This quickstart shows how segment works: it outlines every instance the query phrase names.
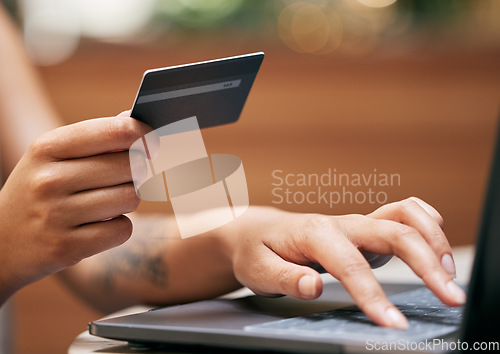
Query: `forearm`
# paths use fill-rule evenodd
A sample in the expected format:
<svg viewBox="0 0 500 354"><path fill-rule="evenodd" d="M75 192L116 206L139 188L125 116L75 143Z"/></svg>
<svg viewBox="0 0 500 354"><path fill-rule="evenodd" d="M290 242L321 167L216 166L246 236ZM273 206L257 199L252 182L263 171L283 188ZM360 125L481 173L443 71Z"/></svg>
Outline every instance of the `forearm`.
<svg viewBox="0 0 500 354"><path fill-rule="evenodd" d="M107 312L140 303L159 305L175 304L215 297L235 290L242 286L234 278L227 239L231 237L228 233L231 229L215 230L204 235L186 239L180 239L174 218L164 216L133 216L134 231L130 240L123 245L83 261L78 265L60 273L62 280L88 303L101 310Z"/></svg>
<svg viewBox="0 0 500 354"><path fill-rule="evenodd" d="M25 52L21 37L15 25L2 6L0 4L0 42L2 47L0 54L0 141L5 172L9 173L32 141L41 134L58 126L62 123L46 95L36 72Z"/></svg>

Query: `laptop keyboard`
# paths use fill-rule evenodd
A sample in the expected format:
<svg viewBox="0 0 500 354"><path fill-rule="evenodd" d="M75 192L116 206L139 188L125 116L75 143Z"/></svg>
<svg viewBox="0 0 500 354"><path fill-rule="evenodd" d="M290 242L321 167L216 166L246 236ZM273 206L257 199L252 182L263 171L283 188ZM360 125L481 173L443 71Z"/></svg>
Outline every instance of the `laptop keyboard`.
<svg viewBox="0 0 500 354"><path fill-rule="evenodd" d="M439 337L457 331L461 322L463 307L451 308L444 305L426 288L419 288L414 290L393 295L388 297L401 311L408 319L410 327L406 330L400 330L381 327L376 325L355 306L338 309L287 319L268 322L247 326L244 330L253 331L279 333L291 335L327 337L333 339L341 339L357 343L372 339L388 341L406 340L411 341L419 341Z"/></svg>

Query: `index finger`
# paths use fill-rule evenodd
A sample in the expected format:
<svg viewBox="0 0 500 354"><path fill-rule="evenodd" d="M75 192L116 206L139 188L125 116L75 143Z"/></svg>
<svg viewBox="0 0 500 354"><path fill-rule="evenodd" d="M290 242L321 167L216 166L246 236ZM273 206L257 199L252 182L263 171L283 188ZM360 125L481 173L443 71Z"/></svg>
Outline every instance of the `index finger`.
<svg viewBox="0 0 500 354"><path fill-rule="evenodd" d="M306 246L309 252L308 257L323 266L330 274L341 282L359 307L369 318L379 325L402 329L408 328L408 322L398 309L388 300L373 273L368 263L358 249L351 243L342 227L335 227L335 220L331 217L319 222L319 226L310 231L315 233L314 237L307 237L306 240L310 240Z"/></svg>
<svg viewBox="0 0 500 354"><path fill-rule="evenodd" d="M451 277L441 265L438 259L430 246L419 232L414 228L395 222L387 220L377 220L362 216L350 216L343 225L352 242L354 243L361 249L369 250L378 254L393 254L402 259L414 272L418 276L423 280L426 285L444 304L451 306L459 306L464 304L465 300L465 294L453 281Z"/></svg>
<svg viewBox="0 0 500 354"><path fill-rule="evenodd" d="M121 117L113 117L99 118L83 121L59 128L43 135L37 139L36 144L38 150L43 156L58 160L87 157L118 150L128 150L133 142L150 132L153 129L139 121L129 117L119 116Z"/></svg>

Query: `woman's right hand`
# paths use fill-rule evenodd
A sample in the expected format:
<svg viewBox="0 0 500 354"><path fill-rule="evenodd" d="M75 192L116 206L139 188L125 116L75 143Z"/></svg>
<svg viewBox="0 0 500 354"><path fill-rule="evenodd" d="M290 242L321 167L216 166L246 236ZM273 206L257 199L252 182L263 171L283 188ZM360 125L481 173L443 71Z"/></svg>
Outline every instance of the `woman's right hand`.
<svg viewBox="0 0 500 354"><path fill-rule="evenodd" d="M11 174L0 192L0 304L21 287L77 263L84 258L121 244L131 236L132 225L129 219L123 215L136 209L139 203L132 181L128 150L132 143L152 130L146 125L123 114L117 117L101 118L84 121L56 129L41 136L33 142Z"/></svg>

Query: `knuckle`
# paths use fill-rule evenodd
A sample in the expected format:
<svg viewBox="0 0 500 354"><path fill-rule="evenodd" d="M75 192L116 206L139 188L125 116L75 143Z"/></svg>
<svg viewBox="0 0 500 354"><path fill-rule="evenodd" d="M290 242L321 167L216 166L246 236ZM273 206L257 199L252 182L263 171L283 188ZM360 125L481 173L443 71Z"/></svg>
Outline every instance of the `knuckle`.
<svg viewBox="0 0 500 354"><path fill-rule="evenodd" d="M414 196L408 198L409 202L413 202L415 205L415 203L423 208L429 215L438 225L442 230L444 227L444 220L442 216L438 211L431 207L425 208L427 207L423 207L420 203L424 203L424 205L426 204L422 200Z"/></svg>
<svg viewBox="0 0 500 354"><path fill-rule="evenodd" d="M341 272L341 280L347 278L353 278L371 271L371 269L369 265L364 258L355 257L351 257L343 262L343 266Z"/></svg>
<svg viewBox="0 0 500 354"><path fill-rule="evenodd" d="M290 272L286 269L282 269L278 272L277 276L277 280L278 288L279 288L281 292L285 292L284 290L289 288L289 286L291 282L291 276Z"/></svg>
<svg viewBox="0 0 500 354"><path fill-rule="evenodd" d="M30 188L33 193L38 196L48 196L59 190L64 183L64 179L62 175L58 172L56 168L42 168L37 171L30 179Z"/></svg>
<svg viewBox="0 0 500 354"><path fill-rule="evenodd" d="M397 224L396 227L394 235L396 240L401 240L406 242L408 238L409 239L414 238L418 233L414 228L407 225L401 224Z"/></svg>
<svg viewBox="0 0 500 354"><path fill-rule="evenodd" d="M436 243L438 244L443 241L444 241L444 235L441 233L435 232L437 233L433 233L428 236L428 241L432 243L432 244Z"/></svg>
<svg viewBox="0 0 500 354"><path fill-rule="evenodd" d="M367 223L368 225L372 225L376 223L376 220L373 219L361 214L351 214L343 216L343 219L348 221L351 225Z"/></svg>
<svg viewBox="0 0 500 354"><path fill-rule="evenodd" d="M133 119L129 118L122 117L120 118L110 119L108 122L108 131L111 139L121 141L127 141L131 143L137 139L139 135L135 127Z"/></svg>
<svg viewBox="0 0 500 354"><path fill-rule="evenodd" d="M414 247L408 243L415 242L415 238L419 236L419 233L413 228L409 226L403 224L399 224L395 226L394 233L391 234L390 239L390 243L392 244L393 252L394 254L398 255L399 253L397 250Z"/></svg>
<svg viewBox="0 0 500 354"><path fill-rule="evenodd" d="M304 227L309 233L312 232L316 232L320 231L322 232L331 230L332 226L332 221L331 217L325 215L319 214L313 214L311 215L307 215L304 222Z"/></svg>
<svg viewBox="0 0 500 354"><path fill-rule="evenodd" d="M65 236L57 236L51 237L49 243L45 249L50 258L58 263L60 267L65 268L72 266L78 263L82 259L79 257L77 252L70 242L70 238Z"/></svg>
<svg viewBox="0 0 500 354"><path fill-rule="evenodd" d="M309 247L316 242L318 242L318 237L321 235L327 235L332 234L333 230L333 222L331 217L325 215L317 214L307 214L300 217L302 218L297 226L297 230L300 230L299 236L298 240L307 252L309 252Z"/></svg>
<svg viewBox="0 0 500 354"><path fill-rule="evenodd" d="M408 213L409 212L419 205L413 198L414 197L410 197L398 202L399 210L404 213Z"/></svg>
<svg viewBox="0 0 500 354"><path fill-rule="evenodd" d="M378 208L374 213L376 215L385 219L400 219L405 211L406 207L404 203L404 201L397 201L399 202L394 202L383 205Z"/></svg>
<svg viewBox="0 0 500 354"><path fill-rule="evenodd" d="M29 146L28 150L32 156L36 159L42 159L50 156L53 148L53 142L49 134L45 133L35 139Z"/></svg>

